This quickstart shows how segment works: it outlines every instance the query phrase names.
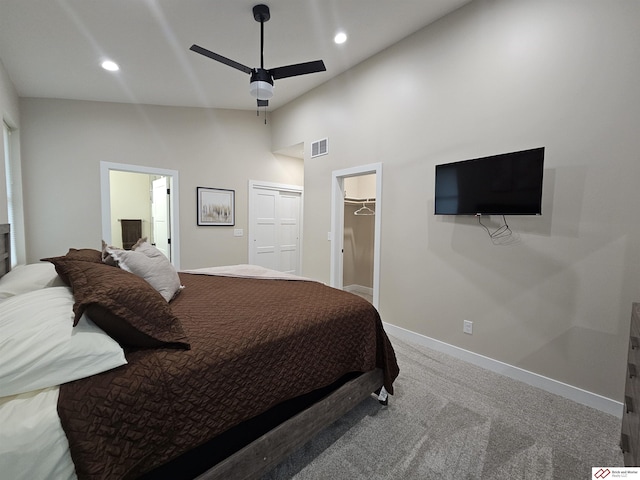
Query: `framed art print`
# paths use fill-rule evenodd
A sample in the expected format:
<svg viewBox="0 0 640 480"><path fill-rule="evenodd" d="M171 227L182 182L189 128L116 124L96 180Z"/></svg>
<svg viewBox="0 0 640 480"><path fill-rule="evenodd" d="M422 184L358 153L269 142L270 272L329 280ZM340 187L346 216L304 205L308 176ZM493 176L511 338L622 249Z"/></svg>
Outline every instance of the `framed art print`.
<svg viewBox="0 0 640 480"><path fill-rule="evenodd" d="M205 187L197 187L197 226L235 226L235 191L231 190Z"/></svg>

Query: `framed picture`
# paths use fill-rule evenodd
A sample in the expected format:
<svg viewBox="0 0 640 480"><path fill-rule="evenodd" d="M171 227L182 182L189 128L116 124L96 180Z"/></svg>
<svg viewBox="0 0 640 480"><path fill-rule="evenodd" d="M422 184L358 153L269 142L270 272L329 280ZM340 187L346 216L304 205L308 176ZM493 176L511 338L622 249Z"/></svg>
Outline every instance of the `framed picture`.
<svg viewBox="0 0 640 480"><path fill-rule="evenodd" d="M202 226L235 226L235 191L231 190L205 187L197 187L197 225Z"/></svg>

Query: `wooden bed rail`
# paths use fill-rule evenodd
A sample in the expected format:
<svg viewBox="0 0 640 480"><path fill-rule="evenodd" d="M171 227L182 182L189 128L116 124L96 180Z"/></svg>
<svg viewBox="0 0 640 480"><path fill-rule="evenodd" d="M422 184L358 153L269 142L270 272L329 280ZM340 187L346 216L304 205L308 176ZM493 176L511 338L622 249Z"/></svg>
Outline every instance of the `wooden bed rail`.
<svg viewBox="0 0 640 480"><path fill-rule="evenodd" d="M275 428L196 478L196 480L218 480L239 479L246 480L257 479L274 467L322 430L341 417L381 387L383 380L382 369L375 369L350 381L320 401Z"/></svg>
<svg viewBox="0 0 640 480"><path fill-rule="evenodd" d="M0 224L0 278L11 270L11 256L10 233L10 224Z"/></svg>

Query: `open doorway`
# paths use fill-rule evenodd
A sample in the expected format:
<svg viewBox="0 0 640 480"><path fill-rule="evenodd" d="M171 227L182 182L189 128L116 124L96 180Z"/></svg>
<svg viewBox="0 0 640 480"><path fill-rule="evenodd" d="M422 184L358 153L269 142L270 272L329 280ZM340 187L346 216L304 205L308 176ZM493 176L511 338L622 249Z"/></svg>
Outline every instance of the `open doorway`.
<svg viewBox="0 0 640 480"><path fill-rule="evenodd" d="M180 268L179 249L179 220L177 216L178 208L178 171L105 162L101 162L102 228L104 240L112 245L125 248L130 242L126 235L145 237L167 256L175 267Z"/></svg>
<svg viewBox="0 0 640 480"><path fill-rule="evenodd" d="M343 260L343 289L356 294L373 303L373 275L375 240L376 178L375 173L344 178Z"/></svg>
<svg viewBox="0 0 640 480"><path fill-rule="evenodd" d="M371 271L370 291L372 304L377 308L379 303L380 249L381 225L382 190L382 163L377 163L332 172L332 197L331 268L330 283L333 287L342 289L350 286L345 283L345 273L349 271L352 265L345 266L345 251L349 255L355 244L345 245L345 216L353 214L354 218L357 209L363 207L370 209L373 215L368 215L372 221L373 236L365 241L372 243L370 251L365 254L369 259L370 266L363 269L362 274L369 267ZM352 185L358 185L362 179L362 185L367 184L367 188L362 190L364 197L372 198L373 202L361 201L356 203L357 208L346 213L346 206L351 204L352 195L357 196L357 200L362 200L359 188ZM356 193L350 194L347 188L351 184L350 189ZM352 241L348 234L347 240ZM353 236L353 242L358 240ZM359 283L364 280L354 280Z"/></svg>
<svg viewBox="0 0 640 480"><path fill-rule="evenodd" d="M124 171L111 170L109 174L110 188L111 245L128 250L141 238L147 238L150 243L158 248L167 258L171 260L171 252L169 246L171 242L170 223L170 178L166 176Z"/></svg>

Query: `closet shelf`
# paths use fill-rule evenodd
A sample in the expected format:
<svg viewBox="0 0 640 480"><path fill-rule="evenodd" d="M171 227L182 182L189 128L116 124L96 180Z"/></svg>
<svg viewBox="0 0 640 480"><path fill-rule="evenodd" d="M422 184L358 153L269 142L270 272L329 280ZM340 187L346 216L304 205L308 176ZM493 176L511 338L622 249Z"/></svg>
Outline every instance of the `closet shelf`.
<svg viewBox="0 0 640 480"><path fill-rule="evenodd" d="M361 198L345 197L344 202L345 200L345 203L357 204L368 203L376 203L376 199L374 198Z"/></svg>

